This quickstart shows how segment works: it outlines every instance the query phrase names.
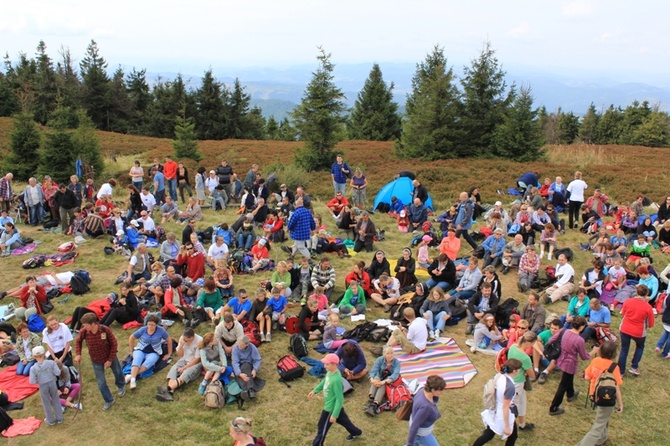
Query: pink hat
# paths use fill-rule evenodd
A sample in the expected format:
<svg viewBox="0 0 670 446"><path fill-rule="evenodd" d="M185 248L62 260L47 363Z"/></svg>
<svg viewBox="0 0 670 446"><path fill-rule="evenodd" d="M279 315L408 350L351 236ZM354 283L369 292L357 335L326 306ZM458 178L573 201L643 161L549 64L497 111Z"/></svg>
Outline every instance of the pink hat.
<svg viewBox="0 0 670 446"><path fill-rule="evenodd" d="M322 363L327 364L339 364L340 360L338 356L334 353L330 353L325 356L321 361Z"/></svg>
<svg viewBox="0 0 670 446"><path fill-rule="evenodd" d="M434 239L431 236L426 234L426 235L423 236L422 239L423 242L428 243L432 241Z"/></svg>

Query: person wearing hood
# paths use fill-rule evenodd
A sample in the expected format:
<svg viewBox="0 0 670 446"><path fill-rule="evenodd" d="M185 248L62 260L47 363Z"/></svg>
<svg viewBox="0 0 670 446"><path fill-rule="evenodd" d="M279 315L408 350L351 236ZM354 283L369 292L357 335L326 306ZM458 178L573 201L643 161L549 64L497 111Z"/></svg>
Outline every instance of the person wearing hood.
<svg viewBox="0 0 670 446"><path fill-rule="evenodd" d="M377 250L367 270L371 280L377 279L384 273L390 276L390 265L388 261L385 256L385 252L381 250Z"/></svg>

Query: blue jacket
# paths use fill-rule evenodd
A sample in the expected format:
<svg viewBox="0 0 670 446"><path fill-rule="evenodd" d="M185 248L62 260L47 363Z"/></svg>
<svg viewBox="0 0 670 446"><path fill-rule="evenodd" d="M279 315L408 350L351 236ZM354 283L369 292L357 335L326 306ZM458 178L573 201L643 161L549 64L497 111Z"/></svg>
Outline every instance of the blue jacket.
<svg viewBox="0 0 670 446"><path fill-rule="evenodd" d="M538 185L538 179L534 172L530 171L523 174L518 180L518 182L523 182L528 188L533 187Z"/></svg>
<svg viewBox="0 0 670 446"><path fill-rule="evenodd" d="M462 229L466 230L471 228L473 223L472 219L474 211L474 202L468 198L468 200L459 204L457 216L455 222L456 227L460 225Z"/></svg>
<svg viewBox="0 0 670 446"><path fill-rule="evenodd" d="M262 363L260 355L256 346L250 343L245 349L240 349L238 343L233 347L232 354L232 365L235 376L239 376L241 372L241 365L247 363L251 364L254 371L258 372Z"/></svg>
<svg viewBox="0 0 670 446"><path fill-rule="evenodd" d="M428 209L425 205L415 206L413 203L409 208L409 215L411 223L422 223L428 220Z"/></svg>
<svg viewBox="0 0 670 446"><path fill-rule="evenodd" d="M506 243L505 238L501 236L500 238L496 240L495 235L491 235L483 242L482 246L485 251L485 256L489 256L493 252L496 258L502 256Z"/></svg>
<svg viewBox="0 0 670 446"><path fill-rule="evenodd" d="M381 355L375 362L371 370L369 375L371 379L376 378L381 379L382 373L386 368L386 359ZM390 369L390 374L388 378L391 382L395 381L400 375L400 362L397 358L393 358Z"/></svg>
<svg viewBox="0 0 670 446"><path fill-rule="evenodd" d="M364 353L361 348L357 342L352 340L348 340L347 343L353 343L357 349L357 354L352 357L345 357L343 352L343 348L346 344L346 343L342 344L336 351L335 354L340 358L340 362L338 366L339 371L343 373L345 369L349 369L354 375L360 372L365 369L367 365Z"/></svg>
<svg viewBox="0 0 670 446"><path fill-rule="evenodd" d="M346 184L347 180L347 175L341 170L344 169L351 173L351 169L345 161L340 166L336 161L331 168L331 173L333 176L334 182L340 184Z"/></svg>
<svg viewBox="0 0 670 446"><path fill-rule="evenodd" d="M400 199L396 199L396 203L390 202L389 212L401 213L400 212L404 209L404 205Z"/></svg>

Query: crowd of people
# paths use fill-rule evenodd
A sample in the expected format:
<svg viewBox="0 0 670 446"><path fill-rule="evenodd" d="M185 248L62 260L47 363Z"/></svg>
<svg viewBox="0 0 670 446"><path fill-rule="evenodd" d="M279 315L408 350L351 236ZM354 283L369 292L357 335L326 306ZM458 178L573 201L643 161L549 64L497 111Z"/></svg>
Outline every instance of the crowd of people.
<svg viewBox="0 0 670 446"><path fill-rule="evenodd" d="M242 181L224 159L215 170L197 169L192 188L188 170L169 156L145 170L137 160L131 169L126 206L120 208L111 197L119 183L112 178L97 189L91 180L82 185L74 175L68 184L57 185L47 176L40 186L33 177L19 199L28 212L25 223L38 226L49 216L52 227L79 240L113 234L115 249L128 255L119 291L75 309L69 327L50 315L41 337L27 329L31 317L44 315L47 287L68 282L72 276L27 276L25 284L1 294L22 299L15 313L19 362L16 372L39 384L47 424L62 423L62 407L82 410L75 385L65 371L82 361L82 345L86 344L106 411L116 402L105 380L105 370L112 369L118 397L135 388L140 377L176 353L179 359L170 368L155 397L161 402L174 402L174 392L205 375L197 390L202 395L213 380L235 381L241 389L240 399L251 402L266 384L259 375L262 359L256 344L273 342L273 332L284 326L290 306L300 306L299 335L335 351L322 359L327 375L308 397L324 392L324 404L313 445L322 444L333 422L344 426L351 441L362 434L343 409L342 381L370 380L369 400L364 412L375 417L386 402L389 386L398 385L400 370L393 346L414 355L463 319L471 352L497 355L504 348L509 357L495 386L497 406L481 413L486 429L474 444L484 444L498 434L513 445L519 432L535 428L527 417L526 382L546 383L553 369L562 372L555 397L548 406L550 415L561 415L563 399L573 401L579 392L573 387L579 359L594 358L586 373L593 391L600 371L608 369L621 349L615 371L618 412L624 409L618 385L626 374L639 376L647 329L653 327L656 313L661 311L664 331L655 351L670 360L670 316L666 306L656 305L669 280L670 265L659 274L652 266L652 250L670 252L670 197L651 215L642 195L629 205L615 205L597 188L591 197L580 171L566 187L560 176L539 185L537 172L527 172L517 181L520 196L506 208L500 200L491 206L482 203L477 186L459 195L458 202L439 215L426 207L428 191L417 179L407 207L394 196L386 214L367 212L367 180L361 169L352 169L339 154L331 169L334 197L325 205L338 230L330 233L303 187L293 192L284 183L273 193L254 163ZM400 322L384 347L370 349L379 357L369 371L360 345L337 336L340 319L369 312L375 305ZM446 385L440 376L431 376L414 399L407 444L438 444L431 431L438 417L437 402ZM396 220L398 231L412 236L416 249L406 248L394 259L376 245L380 220ZM503 300L501 277L516 270L518 291L528 296L520 310L501 323ZM9 199L2 199L0 247L5 255L22 246L21 236L10 214ZM582 249L593 253L592 266L579 277L571 263L574 253L562 239L572 229L585 233ZM125 375L118 357L119 345L110 325L134 323L139 327L129 338L130 370ZM209 228L198 227L205 206L223 210L238 203L240 211L234 221ZM347 258L350 250L371 253L370 263L357 259L345 276L343 293L336 294L338 275L329 255ZM253 299L234 283L235 272L258 273L273 266L266 286L253 291ZM607 422L613 411L597 409L595 425L580 444L601 444L607 437ZM251 439L251 420L236 417L230 424L230 435L238 441ZM287 259L271 265L269 245L286 241ZM566 313L547 322L547 309L560 300L570 301ZM175 343L160 321L179 320L184 327ZM550 360L545 355L545 347L558 339L562 354ZM0 179L0 194L12 196L12 174ZM617 336L612 329L612 314L619 309L624 321ZM159 226L171 222L183 224L181 238ZM258 325L259 339L250 339L244 325L250 322ZM472 255L462 257L461 237L472 247ZM201 336L193 329L208 321L212 329ZM628 371L627 358L631 342L637 345ZM157 260L150 259L148 246L160 248ZM558 262L541 269L543 260ZM589 354L585 347L587 341L595 344ZM346 196L348 185L352 191L351 202ZM561 214L568 211L568 226Z"/></svg>

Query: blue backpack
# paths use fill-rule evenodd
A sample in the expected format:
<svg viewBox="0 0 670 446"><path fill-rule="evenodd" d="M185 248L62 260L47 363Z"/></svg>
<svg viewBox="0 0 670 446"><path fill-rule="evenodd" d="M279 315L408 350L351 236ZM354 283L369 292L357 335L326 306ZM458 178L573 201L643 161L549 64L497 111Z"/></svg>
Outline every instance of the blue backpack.
<svg viewBox="0 0 670 446"><path fill-rule="evenodd" d="M29 330L34 333L41 333L46 327L44 320L38 314L34 314L28 318L27 323Z"/></svg>

